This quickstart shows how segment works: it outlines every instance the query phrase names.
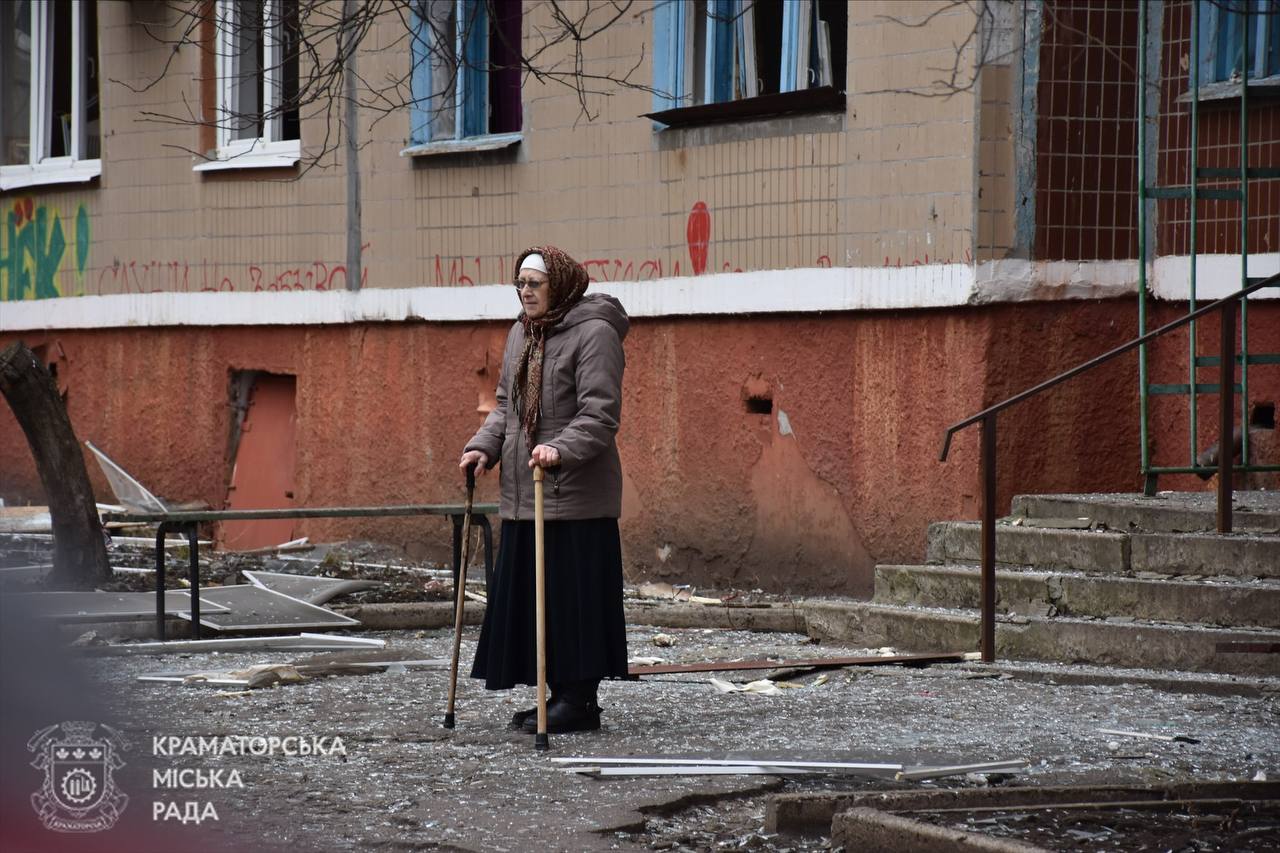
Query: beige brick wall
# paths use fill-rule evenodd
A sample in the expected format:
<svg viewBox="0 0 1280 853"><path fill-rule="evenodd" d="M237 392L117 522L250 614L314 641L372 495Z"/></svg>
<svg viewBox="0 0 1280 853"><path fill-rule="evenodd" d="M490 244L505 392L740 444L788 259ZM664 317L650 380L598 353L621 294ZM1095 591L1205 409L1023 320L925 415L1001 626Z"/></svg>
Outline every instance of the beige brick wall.
<svg viewBox="0 0 1280 853"><path fill-rule="evenodd" d="M410 158L399 155L408 137L408 110L384 117L364 111L362 162L367 283L375 288L506 281L513 257L528 244L558 243L589 265L596 279L635 280L693 272L686 230L694 205L706 204L712 226L705 272L839 266L870 266L972 260L976 241L985 256L1007 251L1012 229L1004 218L1011 205L1011 157L1000 137L998 115L1007 114L1008 70L989 68L980 85L943 97L927 96L975 24L972 10L961 3L869 0L849 4L848 100L845 115L746 121L727 126L658 133L642 114L653 109L650 94L625 88L586 100L592 118L583 115L576 93L564 86L529 79L523 92L524 138L516 152ZM81 205L88 214L91 245L83 273L73 268L74 249L57 276L62 295L171 290L343 287L345 178L340 158L331 154L311 170L192 172L202 133L195 127L147 121L144 112L182 114L200 109L200 56L195 46L184 46L160 75L171 49L147 36L141 22L172 14L160 3L103 3L100 8L104 119L103 172L98 186L13 192L59 213L69 235ZM652 81L653 21L646 2L585 47L588 73L622 74L644 56L633 78L646 86ZM387 17L360 61L360 73L373 82L406 75L410 55L397 18ZM546 5L529 2L524 19L526 46L551 22ZM327 131L323 115L303 121L303 147L314 152ZM917 21L941 9L927 26L912 28L889 19ZM983 127L976 127L978 90L982 92Z"/></svg>
<svg viewBox="0 0 1280 853"><path fill-rule="evenodd" d="M999 259L1012 255L1015 250L1014 232L1017 178L1015 173L1013 88L1014 70L1006 65L989 65L980 72L981 100L979 126L979 186L977 236L977 257L979 261Z"/></svg>

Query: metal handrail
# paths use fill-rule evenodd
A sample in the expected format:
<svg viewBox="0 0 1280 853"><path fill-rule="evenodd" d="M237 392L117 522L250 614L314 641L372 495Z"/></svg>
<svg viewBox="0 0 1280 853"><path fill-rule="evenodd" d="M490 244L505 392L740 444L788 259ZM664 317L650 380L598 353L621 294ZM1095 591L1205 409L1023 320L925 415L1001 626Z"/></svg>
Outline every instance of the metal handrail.
<svg viewBox="0 0 1280 853"><path fill-rule="evenodd" d="M1152 331L991 406L950 426L946 430L939 461L946 462L954 434L976 423L982 424L980 461L983 479L981 554L981 655L984 662L995 661L995 591L996 415L1003 410L1215 311L1222 311L1221 327L1219 432L1217 522L1219 532L1231 533L1232 470L1234 455L1231 451L1233 424L1235 367L1236 360L1234 307L1252 293L1266 287L1280 286L1280 273L1257 281L1227 296L1210 303Z"/></svg>

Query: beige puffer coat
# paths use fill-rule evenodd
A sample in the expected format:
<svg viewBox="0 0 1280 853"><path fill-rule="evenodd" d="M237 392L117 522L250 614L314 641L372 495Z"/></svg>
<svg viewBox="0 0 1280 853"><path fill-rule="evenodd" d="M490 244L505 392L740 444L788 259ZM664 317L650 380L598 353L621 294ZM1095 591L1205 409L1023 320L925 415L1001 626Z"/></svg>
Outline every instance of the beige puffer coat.
<svg viewBox="0 0 1280 853"><path fill-rule="evenodd" d="M629 320L620 302L607 294L593 293L585 295L547 336L543 368L542 411L536 441L556 448L562 464L547 471L544 486L544 517L549 520L619 517L621 510L622 473L615 437L620 424L622 380L625 364L622 342L629 328ZM503 519L532 520L534 516L532 471L528 466L530 454L517 411L509 393L525 337L522 325L516 321L508 335L497 390L497 405L464 449L484 451L491 465L502 462L500 512Z"/></svg>

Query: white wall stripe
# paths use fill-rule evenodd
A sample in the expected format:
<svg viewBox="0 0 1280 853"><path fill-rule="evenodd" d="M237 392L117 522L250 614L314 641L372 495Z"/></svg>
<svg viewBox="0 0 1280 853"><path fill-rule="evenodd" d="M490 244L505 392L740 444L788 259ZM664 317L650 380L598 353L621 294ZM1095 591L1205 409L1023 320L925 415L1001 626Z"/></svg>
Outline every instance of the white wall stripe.
<svg viewBox="0 0 1280 853"><path fill-rule="evenodd" d="M1007 260L977 264L941 264L895 268L806 268L593 284L593 289L617 295L633 317L662 317L934 308L1021 301L1107 298L1137 293L1137 266L1135 261L1043 262ZM358 292L162 293L76 297L0 303L0 331L176 326L308 325L407 321L455 322L512 319L519 309L509 284L468 287L369 288ZM1202 299L1220 296L1239 288L1239 256L1201 256L1198 291ZM1153 264L1152 291L1159 299L1186 300L1188 296L1188 258L1164 256ZM1268 275L1280 270L1280 253L1251 256L1251 275ZM1280 298L1280 291L1263 291L1267 298Z"/></svg>
<svg viewBox="0 0 1280 853"><path fill-rule="evenodd" d="M1198 255L1196 264L1197 286L1197 299L1201 301L1219 299L1242 288L1239 255ZM1187 300L1190 294L1190 264L1188 256L1159 257L1154 264L1152 292L1158 299ZM1266 277L1280 273L1280 253L1250 254L1248 274L1252 277ZM1269 288L1255 292L1249 299L1280 299L1280 288Z"/></svg>

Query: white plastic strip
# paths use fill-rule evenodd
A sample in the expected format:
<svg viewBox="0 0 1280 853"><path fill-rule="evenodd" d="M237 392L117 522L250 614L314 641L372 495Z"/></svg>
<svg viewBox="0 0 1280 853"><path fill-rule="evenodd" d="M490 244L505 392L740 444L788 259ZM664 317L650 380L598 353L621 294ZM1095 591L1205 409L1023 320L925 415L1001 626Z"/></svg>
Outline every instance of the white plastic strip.
<svg viewBox="0 0 1280 853"><path fill-rule="evenodd" d="M814 773L819 771L776 765L752 765L745 764L730 766L688 765L636 766L581 766L560 768L565 772L601 777L672 776L747 775L802 775Z"/></svg>
<svg viewBox="0 0 1280 853"><path fill-rule="evenodd" d="M917 781L971 773L1002 772L1009 772L1024 769L1029 766L1029 762L1024 760L1007 760L1001 761L975 764L947 766L921 767L910 770L905 770L896 774L895 779L899 781Z"/></svg>
<svg viewBox="0 0 1280 853"><path fill-rule="evenodd" d="M78 647L74 650L80 653L97 656L232 651L253 651L267 649L311 650L337 650L355 648L384 648L387 642L381 639L334 635L325 635L303 632L295 636L283 636L142 642L115 645Z"/></svg>

